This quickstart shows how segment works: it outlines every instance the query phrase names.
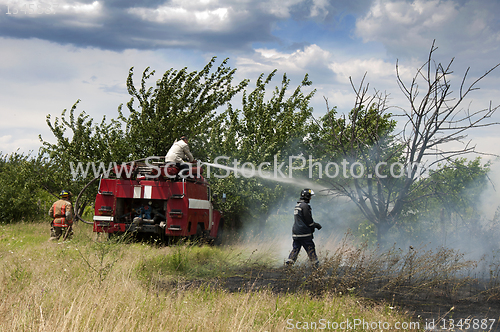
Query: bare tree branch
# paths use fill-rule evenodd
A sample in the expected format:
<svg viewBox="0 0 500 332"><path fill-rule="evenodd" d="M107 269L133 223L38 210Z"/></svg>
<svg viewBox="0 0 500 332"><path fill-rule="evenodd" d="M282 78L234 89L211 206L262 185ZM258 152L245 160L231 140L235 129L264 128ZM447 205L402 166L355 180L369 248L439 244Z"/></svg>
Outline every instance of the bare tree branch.
<svg viewBox="0 0 500 332"><path fill-rule="evenodd" d="M404 119L401 131L394 134L395 125L391 127L387 116L388 104L388 94L375 90L373 94L369 94L369 85L365 84L366 72L362 78L360 84L356 86L350 76L349 80L355 95L354 107L347 118L334 119L327 104L327 113L330 117L326 124L331 135L330 149L349 163L361 163L367 171L361 176L331 181L331 194L349 197L358 207L365 217L377 227L379 241L400 216L405 204L423 197L416 197L415 192L420 189L417 180L425 174L424 162L428 162L427 168L453 162L453 159L472 153L481 154L470 141L463 142L471 130L500 124L489 120L500 106L493 106L491 102L488 108L472 111L470 103L464 111L462 105L471 92L479 89L478 83L500 65L500 62L468 85L470 67L465 71L460 83L458 93L453 93L449 77L454 73L451 69L454 59L443 65L433 59L437 48L433 42L426 62L419 68L409 83L405 82L400 71L400 64L396 61L396 80L401 91L408 102L408 108L398 107L399 113L395 115ZM390 163L399 163L402 177L391 176L394 169ZM449 143L462 143L464 148L450 148Z"/></svg>

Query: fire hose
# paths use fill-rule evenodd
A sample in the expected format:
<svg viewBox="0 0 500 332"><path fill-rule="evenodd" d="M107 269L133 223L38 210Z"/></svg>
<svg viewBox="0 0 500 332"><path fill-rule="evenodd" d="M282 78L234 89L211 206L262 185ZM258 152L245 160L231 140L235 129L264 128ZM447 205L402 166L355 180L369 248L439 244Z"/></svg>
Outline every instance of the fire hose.
<svg viewBox="0 0 500 332"><path fill-rule="evenodd" d="M86 221L82 218L80 216L78 213L78 203L80 198L87 188L93 183L97 180L101 178L99 177L97 177L93 179L82 189L77 197L75 204L75 218L87 224L93 224L93 222L90 222Z"/></svg>

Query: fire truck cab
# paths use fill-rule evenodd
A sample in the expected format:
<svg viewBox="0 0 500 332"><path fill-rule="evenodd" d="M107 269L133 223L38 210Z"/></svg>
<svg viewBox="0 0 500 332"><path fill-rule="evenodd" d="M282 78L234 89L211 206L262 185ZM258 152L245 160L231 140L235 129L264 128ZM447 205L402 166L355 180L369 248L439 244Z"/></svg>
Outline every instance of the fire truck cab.
<svg viewBox="0 0 500 332"><path fill-rule="evenodd" d="M144 236L156 236L165 241L182 237L195 237L213 240L220 236L222 225L222 214L213 208L209 186L202 174L202 168L190 163L189 168L181 171L173 165L151 160L158 157L150 157L144 162L132 162L117 166L113 169L114 177L100 179L98 190L96 197L93 221L93 231L99 233L120 234L128 232Z"/></svg>

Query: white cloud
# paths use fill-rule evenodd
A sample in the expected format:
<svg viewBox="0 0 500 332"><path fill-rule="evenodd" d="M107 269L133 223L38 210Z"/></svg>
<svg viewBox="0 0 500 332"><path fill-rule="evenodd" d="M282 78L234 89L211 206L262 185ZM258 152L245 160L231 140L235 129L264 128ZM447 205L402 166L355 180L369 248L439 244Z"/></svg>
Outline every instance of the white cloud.
<svg viewBox="0 0 500 332"><path fill-rule="evenodd" d="M385 62L383 59L376 59L372 58L370 59L351 59L347 61L341 62L334 62L329 65L329 68L333 70L339 77L341 79L345 81L350 77L358 78L362 77L365 73L369 73L371 75L376 75L380 79L391 77L389 78L394 79L394 64Z"/></svg>
<svg viewBox="0 0 500 332"><path fill-rule="evenodd" d="M277 17L283 19L290 17L291 13L289 8L300 3L304 0L271 0L269 1L265 1L259 2L258 6L263 12L268 13Z"/></svg>
<svg viewBox="0 0 500 332"><path fill-rule="evenodd" d="M95 1L90 4L78 2L64 2L58 1L58 6L54 9L58 12L61 12L82 15L97 16L102 13L103 6L99 1Z"/></svg>
<svg viewBox="0 0 500 332"><path fill-rule="evenodd" d="M319 16L323 18L327 16L329 13L328 9L329 4L327 0L313 0L313 5L311 9L310 17L317 17Z"/></svg>
<svg viewBox="0 0 500 332"><path fill-rule="evenodd" d="M25 155L31 152L35 154L38 152L38 148L40 145L38 138L34 137L26 137L22 135L15 135L17 136L9 135L0 136L0 153L5 154L3 155L9 154L14 152L18 152Z"/></svg>
<svg viewBox="0 0 500 332"><path fill-rule="evenodd" d="M60 115L62 109L71 107L77 99L83 100L77 110L84 110L97 120L105 114L114 118L118 104L127 102L130 98L126 92L125 81L130 67L135 66L135 81L139 81L143 69L148 66L158 71L151 84L167 69L188 67L197 71L214 55L231 58L231 67L238 69L236 79L255 79L261 74L278 69L277 77L286 72L295 87L307 72L317 92L312 103L316 112L325 112L324 96L341 111L349 110L354 105L354 96L348 77L358 84L366 71L370 87L391 93L391 104L405 107L406 103L396 83L395 69L396 57L400 59L400 71L405 81L410 83L417 68L425 62L432 40L437 38L438 54L448 60L455 56L482 72L497 61L500 44L500 24L495 16L500 10L500 4L496 0L472 1L467 0L413 1L379 0L370 3L358 1L338 4L328 0L266 0L257 2L250 0L173 0L149 7L137 3L96 1L92 2L60 0L60 14L0 21L0 31L12 39L0 38L1 129L0 151L11 148L14 141L31 150L39 132L48 137L45 114ZM474 93L475 103L490 100L497 96L498 78L492 75L481 85L492 88ZM356 21L357 39L350 30L351 14L364 12ZM456 79L452 83L459 83L466 66L458 66ZM294 34L280 34L283 28L291 27ZM103 51L89 46L120 51ZM51 43L33 37L56 41ZM471 77L477 77L477 72L470 72ZM336 20L340 15L346 20Z"/></svg>
<svg viewBox="0 0 500 332"><path fill-rule="evenodd" d="M157 8L143 8L139 7L129 8L128 12L141 18L142 20L172 25L173 24L181 25L188 30L201 30L220 31L229 27L231 11L226 7L220 7L212 9L208 8L200 9L189 8L189 3L179 3L175 2L168 5L164 5Z"/></svg>
<svg viewBox="0 0 500 332"><path fill-rule="evenodd" d="M365 42L374 41L383 43L390 51L399 56L424 56L424 52L430 48L432 40L436 39L438 46L448 54L455 56L469 50L480 53L487 51L498 50L500 37L499 24L496 13L500 12L500 5L497 1L489 0L480 2L469 0L459 2L455 0L416 0L412 1L392 0L375 0L367 14L356 21L356 32Z"/></svg>
<svg viewBox="0 0 500 332"><path fill-rule="evenodd" d="M256 55L254 58L240 57L236 59L237 67L244 71L262 71L262 68L274 70L273 69L278 68L287 73L300 73L304 74L317 68L328 71L328 63L331 57L331 53L323 49L317 45L313 44L314 45L307 46L302 50L299 49L293 52L289 53L282 52L275 49L271 49L261 48L255 49Z"/></svg>

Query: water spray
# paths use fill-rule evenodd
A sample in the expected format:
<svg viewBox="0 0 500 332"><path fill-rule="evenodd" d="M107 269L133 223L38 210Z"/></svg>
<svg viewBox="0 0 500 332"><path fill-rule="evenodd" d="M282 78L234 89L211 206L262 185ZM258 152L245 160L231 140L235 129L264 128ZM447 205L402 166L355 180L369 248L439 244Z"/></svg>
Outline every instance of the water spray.
<svg viewBox="0 0 500 332"><path fill-rule="evenodd" d="M249 178L256 177L264 180L277 182L291 185L302 188L311 188L319 193L326 192L330 189L321 185L305 179L300 179L289 177L279 177L276 172L272 172L263 170L260 166L256 172L254 168L246 167L227 166L223 165L199 161L200 164L224 170L235 173L237 177L239 174L245 178ZM220 178L223 176L219 176L215 176Z"/></svg>

